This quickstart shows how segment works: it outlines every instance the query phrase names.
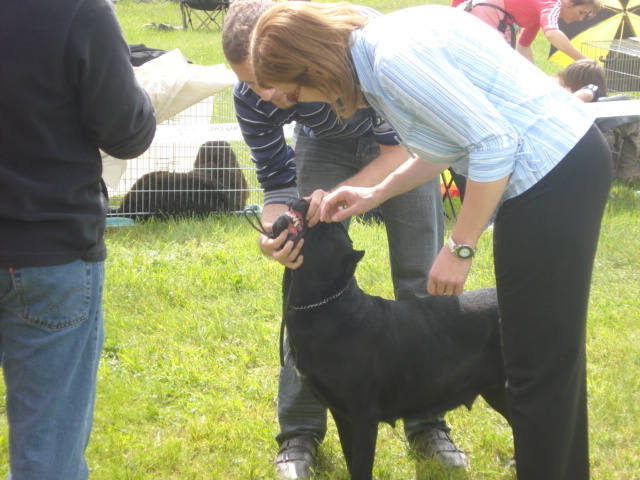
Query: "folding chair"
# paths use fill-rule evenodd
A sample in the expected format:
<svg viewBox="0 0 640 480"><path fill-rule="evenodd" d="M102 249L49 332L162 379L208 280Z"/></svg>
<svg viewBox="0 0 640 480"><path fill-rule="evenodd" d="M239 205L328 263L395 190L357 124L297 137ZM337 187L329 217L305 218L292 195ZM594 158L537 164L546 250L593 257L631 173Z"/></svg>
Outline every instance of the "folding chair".
<svg viewBox="0 0 640 480"><path fill-rule="evenodd" d="M186 31L189 27L193 30L198 30L202 29L213 30L214 25L221 29L225 16L230 4L230 0L180 0L180 5L182 16L182 21L183 27Z"/></svg>
<svg viewBox="0 0 640 480"><path fill-rule="evenodd" d="M453 200L453 197L458 196L462 200L464 196L464 189L466 182L463 177L455 173L451 168L446 171L441 173L441 189L442 199L444 204L448 203L453 219L457 218L457 214ZM444 213L445 217L451 219L450 215L445 211Z"/></svg>

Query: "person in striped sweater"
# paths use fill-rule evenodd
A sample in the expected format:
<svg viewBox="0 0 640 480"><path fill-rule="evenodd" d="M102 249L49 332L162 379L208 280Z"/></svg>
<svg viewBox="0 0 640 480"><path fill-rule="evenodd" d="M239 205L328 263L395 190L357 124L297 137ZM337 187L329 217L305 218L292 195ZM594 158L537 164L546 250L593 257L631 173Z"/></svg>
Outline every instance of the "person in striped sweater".
<svg viewBox="0 0 640 480"><path fill-rule="evenodd" d="M238 121L256 167L258 179L264 192L263 225L270 232L272 222L288 209L287 202L300 196L309 197L316 210L325 193L342 185L370 186L375 184L409 158L409 154L387 122L371 108L363 109L344 120L336 116L331 106L325 102L298 103L295 94L287 95L277 90L260 88L255 79L249 57L250 35L259 17L276 4L270 0L237 0L230 6L223 30L223 51L239 81L234 88L234 102ZM391 271L396 299L407 299L426 295L427 274L443 242L443 214L439 180L435 179L380 206L388 236ZM298 378L290 355L285 355L285 362L280 373L278 399L278 417L281 431L276 438L280 446L275 465L281 478L309 478L314 468L317 448L326 434L327 411L313 396ZM423 454L434 456L448 466L466 468L469 460L448 435L450 428L441 417L405 419L405 430L410 443ZM287 235L285 231L276 240L260 234L259 245L262 252L290 268L297 268L304 260L299 254L302 244L284 243ZM286 142L283 126L296 124L291 145ZM365 9L368 15L379 16L374 10ZM310 218L313 225L318 219Z"/></svg>

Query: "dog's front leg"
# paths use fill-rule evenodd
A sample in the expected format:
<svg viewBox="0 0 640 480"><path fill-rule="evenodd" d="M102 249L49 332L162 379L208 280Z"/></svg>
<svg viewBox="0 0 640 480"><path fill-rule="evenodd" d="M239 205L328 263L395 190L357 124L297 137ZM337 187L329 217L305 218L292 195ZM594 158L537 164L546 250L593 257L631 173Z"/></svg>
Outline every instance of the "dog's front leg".
<svg viewBox="0 0 640 480"><path fill-rule="evenodd" d="M352 480L371 480L374 461L378 429L378 423L375 419L356 417L348 417L332 410L332 415L336 424L338 431L342 448L350 475Z"/></svg>

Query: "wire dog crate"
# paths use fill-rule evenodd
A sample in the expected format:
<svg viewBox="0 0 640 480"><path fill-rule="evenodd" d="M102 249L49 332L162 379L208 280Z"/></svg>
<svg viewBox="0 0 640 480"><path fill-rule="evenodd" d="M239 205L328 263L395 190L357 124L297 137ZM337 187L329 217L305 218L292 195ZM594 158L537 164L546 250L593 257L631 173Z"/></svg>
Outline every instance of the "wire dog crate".
<svg viewBox="0 0 640 480"><path fill-rule="evenodd" d="M624 39L620 40L594 41L583 43L581 50L587 57L599 60L602 64L606 73L607 81L607 89L609 93L625 93L631 98L640 99L640 41L633 39Z"/></svg>
<svg viewBox="0 0 640 480"><path fill-rule="evenodd" d="M202 216L212 213L240 213L246 205L262 204L262 194L250 156L250 149L244 142L236 120L233 102L233 88L230 87L198 103L158 125L155 138L150 148L140 157L127 161L127 167L116 188L109 188L110 207L107 218L124 218L143 220L153 217L181 217Z"/></svg>

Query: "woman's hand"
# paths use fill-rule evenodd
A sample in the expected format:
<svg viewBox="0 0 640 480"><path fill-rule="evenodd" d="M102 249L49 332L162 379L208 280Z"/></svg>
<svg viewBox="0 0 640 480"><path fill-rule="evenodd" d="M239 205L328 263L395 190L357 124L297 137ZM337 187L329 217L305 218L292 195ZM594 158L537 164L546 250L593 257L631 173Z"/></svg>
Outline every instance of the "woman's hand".
<svg viewBox="0 0 640 480"><path fill-rule="evenodd" d="M321 210L320 220L326 222L337 222L342 221L351 216L365 213L391 198L406 192L435 178L450 165L446 164L438 164L427 162L417 156L413 156L400 164L397 168L377 185L369 188L349 186L342 186L323 199Z"/></svg>
<svg viewBox="0 0 640 480"><path fill-rule="evenodd" d="M326 222L340 222L352 216L364 213L376 207L381 203L378 199L375 188L351 187L343 186L334 192L324 197L322 202L320 214L320 220Z"/></svg>
<svg viewBox="0 0 640 480"><path fill-rule="evenodd" d="M306 217L307 222L309 227L315 226L321 219L321 209L323 202L324 198L331 193L320 189L313 191L311 196L303 198L309 202L309 208Z"/></svg>
<svg viewBox="0 0 640 480"><path fill-rule="evenodd" d="M464 285L468 276L472 263L472 259L461 259L445 245L441 250L434 263L431 269L427 286L428 293L434 295L461 295L464 290Z"/></svg>
<svg viewBox="0 0 640 480"><path fill-rule="evenodd" d="M452 229L451 238L455 243L467 245L476 248L479 238L486 227L504 192L509 176L490 182L479 182L469 179L467 181L464 201L459 213L456 224ZM428 293L436 295L461 295L472 264L472 258L462 259L452 252L448 245L445 245L438 255L431 269L427 286Z"/></svg>

